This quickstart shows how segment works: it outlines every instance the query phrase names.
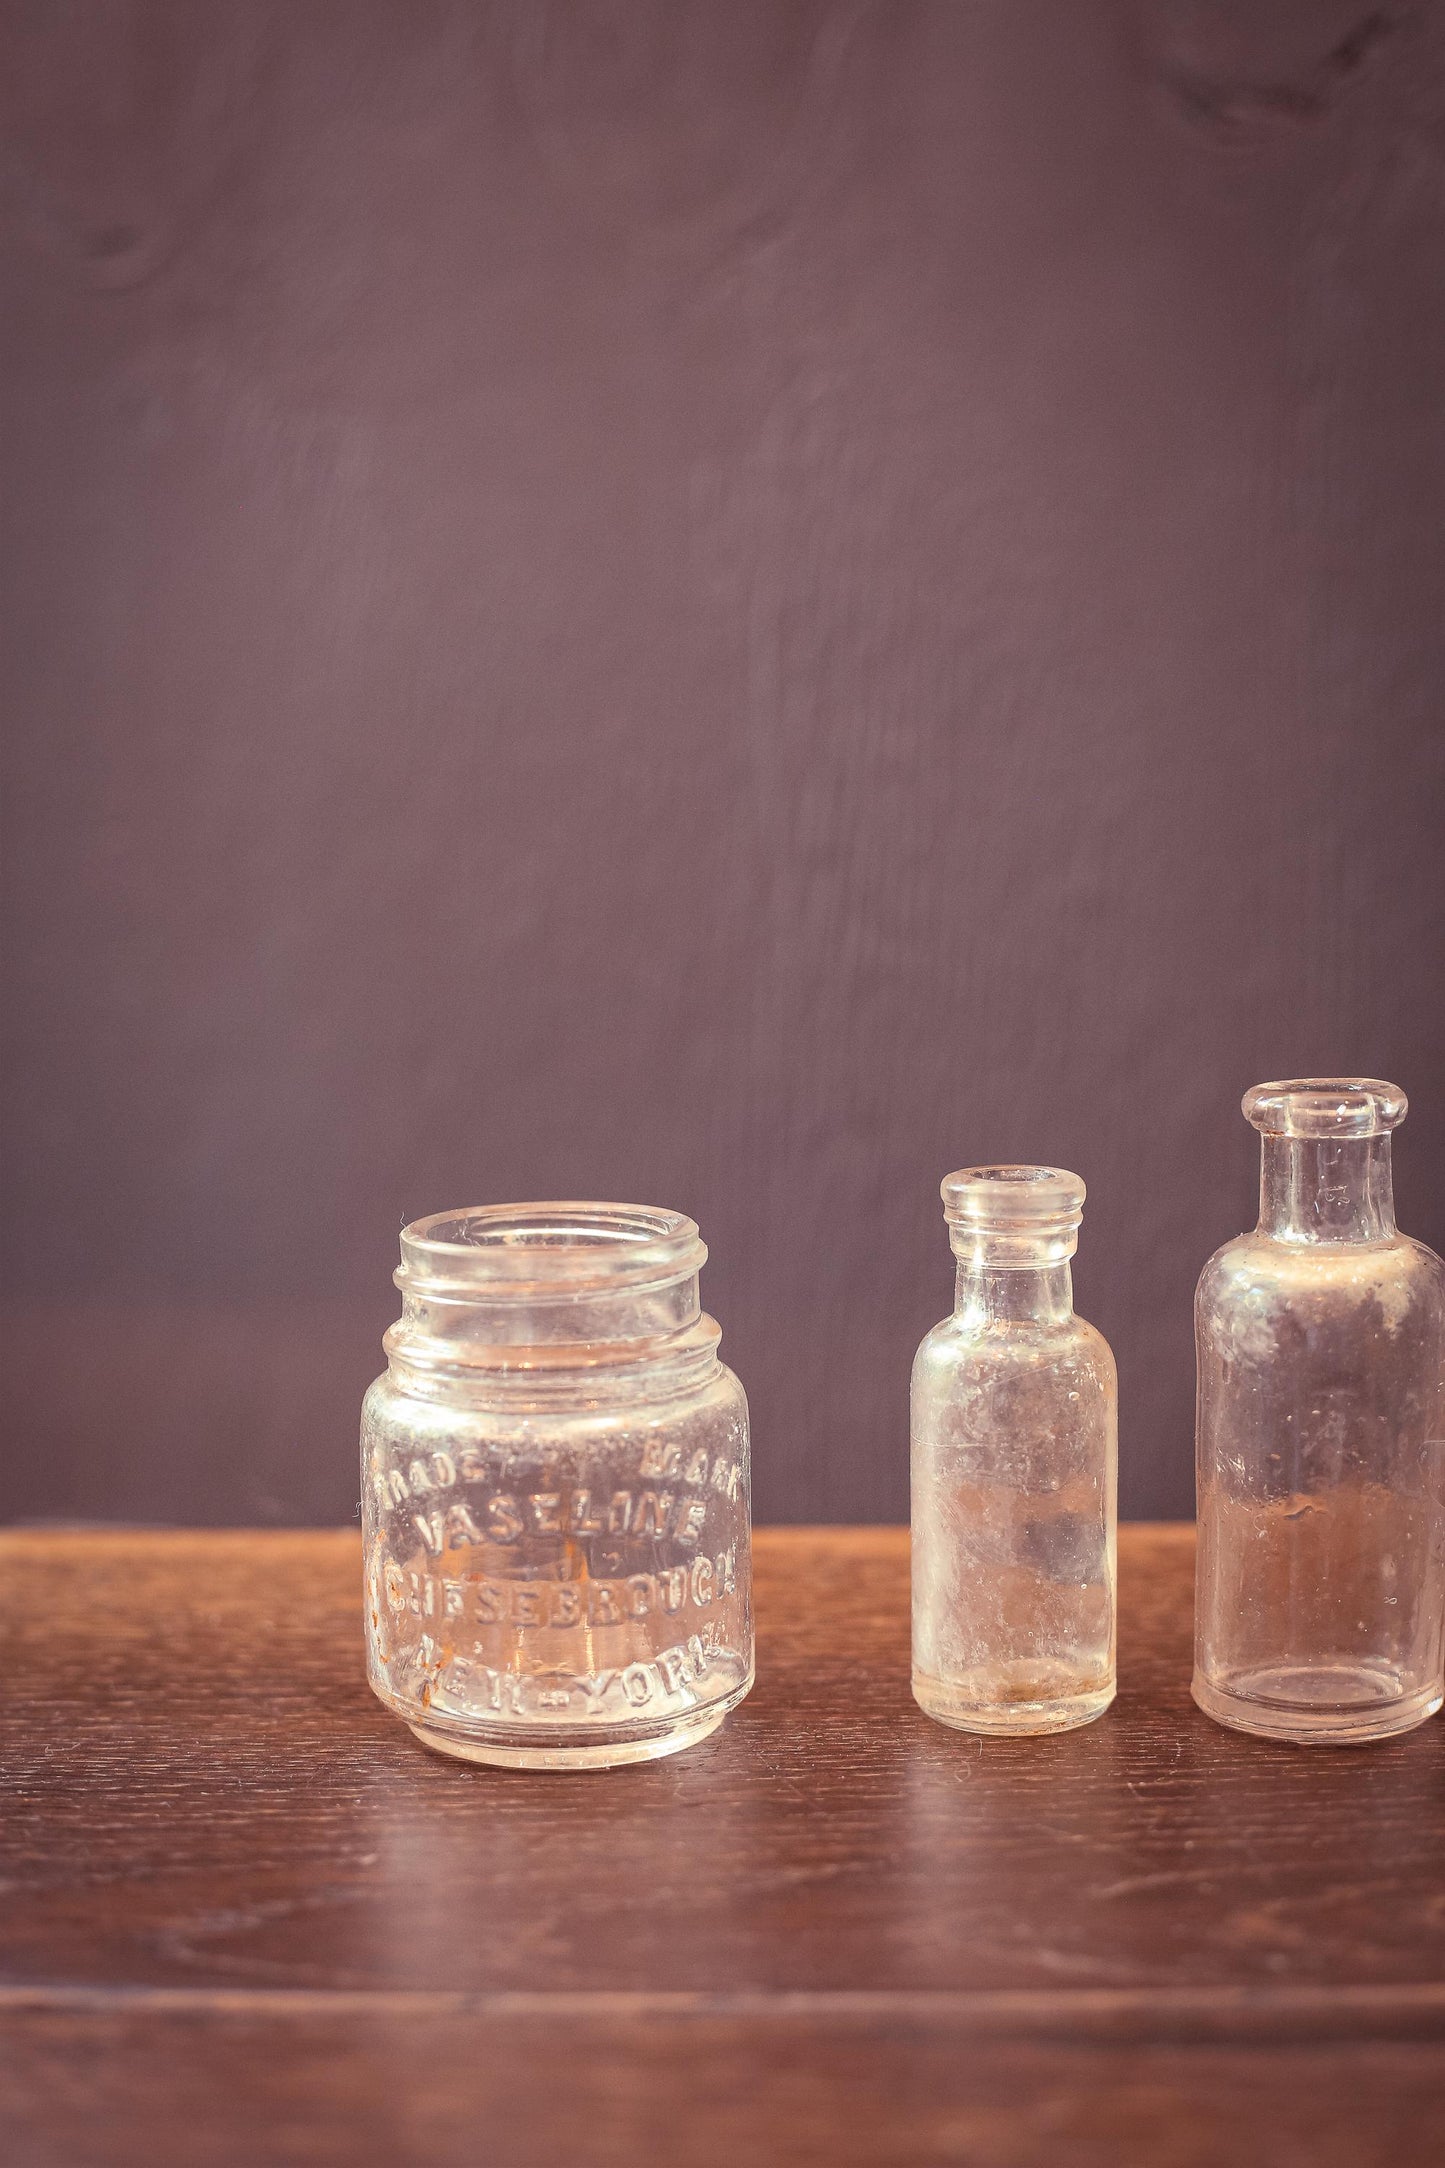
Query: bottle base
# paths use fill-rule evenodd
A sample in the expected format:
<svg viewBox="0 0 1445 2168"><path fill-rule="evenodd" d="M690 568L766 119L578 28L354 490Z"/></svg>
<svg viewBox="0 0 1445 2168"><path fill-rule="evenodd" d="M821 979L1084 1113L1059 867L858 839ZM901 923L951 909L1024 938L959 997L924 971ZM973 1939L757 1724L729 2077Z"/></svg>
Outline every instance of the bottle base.
<svg viewBox="0 0 1445 2168"><path fill-rule="evenodd" d="M591 1738L570 1742L553 1734L530 1737L519 1731L476 1732L422 1722L407 1714L404 1719L417 1740L435 1753L474 1764L523 1770L577 1771L620 1767L661 1759L700 1743L716 1730L742 1697L741 1691L723 1702L696 1711L664 1728L606 1739Z"/></svg>
<svg viewBox="0 0 1445 2168"><path fill-rule="evenodd" d="M1031 1686L1013 1678L994 1682L992 1696L986 1699L950 1683L915 1672L911 1683L914 1700L926 1715L949 1728L990 1736L1033 1736L1072 1730L1096 1721L1109 1707L1117 1694L1114 1680L1085 1692L1048 1692L1037 1679Z"/></svg>
<svg viewBox="0 0 1445 2168"><path fill-rule="evenodd" d="M1301 1744L1363 1744L1387 1739L1414 1728L1442 1708L1442 1694L1439 1685L1403 1694L1397 1676L1385 1666L1362 1663L1340 1663L1316 1667L1272 1666L1234 1674L1227 1684L1208 1680L1196 1671L1191 1686L1192 1699L1205 1714L1223 1726L1267 1738Z"/></svg>

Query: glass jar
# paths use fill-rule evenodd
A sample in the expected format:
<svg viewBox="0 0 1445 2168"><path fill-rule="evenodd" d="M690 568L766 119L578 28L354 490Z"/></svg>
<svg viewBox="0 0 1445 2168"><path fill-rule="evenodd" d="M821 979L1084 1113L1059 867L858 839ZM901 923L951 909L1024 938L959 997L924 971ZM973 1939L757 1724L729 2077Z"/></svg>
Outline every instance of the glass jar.
<svg viewBox="0 0 1445 2168"><path fill-rule="evenodd" d="M749 1428L744 1390L717 1358L719 1327L700 1311L698 1276L707 1254L694 1222L678 1214L614 1204L558 1203L492 1207L433 1215L401 1234L402 1317L384 1339L390 1368L367 1392L361 1423L369 1680L426 1745L467 1760L533 1769L599 1767L658 1758L704 1739L748 1691L753 1677L749 1536Z"/></svg>
<svg viewBox="0 0 1445 2168"><path fill-rule="evenodd" d="M1116 1373L1108 1343L1073 1311L1071 1269L1086 1188L1077 1175L1044 1166L970 1168L946 1177L941 1188L958 1272L955 1314L926 1335L911 1376L913 1696L928 1715L957 1728L988 1733L1047 1733L1086 1724L1105 1711L1115 1695Z"/></svg>
<svg viewBox="0 0 1445 2168"><path fill-rule="evenodd" d="M1198 1549L1193 1699L1218 1722L1283 1740L1353 1742L1382 1738L1412 1727L1441 1706L1445 1604L1441 1484L1445 1434L1445 1267L1433 1252L1397 1232L1393 1208L1390 1134L1407 1111L1402 1091L1373 1079L1307 1079L1260 1085L1244 1096L1243 1112L1261 1133L1260 1215L1257 1229L1226 1244L1206 1265L1196 1294Z"/></svg>

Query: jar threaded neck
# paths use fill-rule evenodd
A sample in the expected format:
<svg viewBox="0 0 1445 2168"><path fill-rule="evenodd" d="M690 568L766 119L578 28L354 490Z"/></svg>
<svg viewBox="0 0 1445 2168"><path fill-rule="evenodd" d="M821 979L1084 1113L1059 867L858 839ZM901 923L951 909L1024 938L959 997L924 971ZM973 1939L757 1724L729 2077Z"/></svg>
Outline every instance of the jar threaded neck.
<svg viewBox="0 0 1445 2168"><path fill-rule="evenodd" d="M394 1276L403 1298L403 1317L386 1337L388 1354L412 1367L530 1372L671 1358L715 1350L718 1330L701 1313L698 1274L708 1255L695 1222L681 1214L632 1205L566 1201L485 1207L430 1215L402 1230L402 1263Z"/></svg>

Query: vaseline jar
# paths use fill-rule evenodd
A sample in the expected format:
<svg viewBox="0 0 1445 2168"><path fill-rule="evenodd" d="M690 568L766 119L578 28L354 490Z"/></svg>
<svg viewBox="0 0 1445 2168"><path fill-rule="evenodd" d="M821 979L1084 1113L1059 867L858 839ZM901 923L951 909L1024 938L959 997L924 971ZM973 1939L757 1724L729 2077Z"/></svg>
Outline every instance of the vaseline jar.
<svg viewBox="0 0 1445 2168"><path fill-rule="evenodd" d="M625 1205L567 1202L450 1211L414 1222L401 1235L402 1318L385 1336L388 1370L367 1392L361 1420L368 1664L372 1687L427 1746L467 1760L525 1768L603 1767L661 1757L704 1739L751 1688L749 1414L741 1384L718 1359L719 1327L700 1310L698 1275L707 1255L695 1222L679 1214Z"/></svg>

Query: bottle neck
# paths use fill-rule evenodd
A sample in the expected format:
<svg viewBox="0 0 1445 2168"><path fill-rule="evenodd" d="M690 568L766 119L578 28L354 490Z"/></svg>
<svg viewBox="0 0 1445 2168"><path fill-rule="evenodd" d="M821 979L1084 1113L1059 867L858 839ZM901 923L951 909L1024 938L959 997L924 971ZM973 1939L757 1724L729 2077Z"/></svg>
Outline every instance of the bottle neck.
<svg viewBox="0 0 1445 2168"><path fill-rule="evenodd" d="M999 1323L1053 1325L1066 1321L1073 1313L1072 1274L1067 1258L1032 1266L998 1267L983 1252L958 1260L955 1315L973 1325Z"/></svg>
<svg viewBox="0 0 1445 2168"><path fill-rule="evenodd" d="M1277 1240L1305 1243L1371 1243L1391 1240L1396 1234L1393 1203L1390 1135L1385 1134L1359 1138L1303 1138L1267 1133L1262 1136L1259 1231Z"/></svg>

